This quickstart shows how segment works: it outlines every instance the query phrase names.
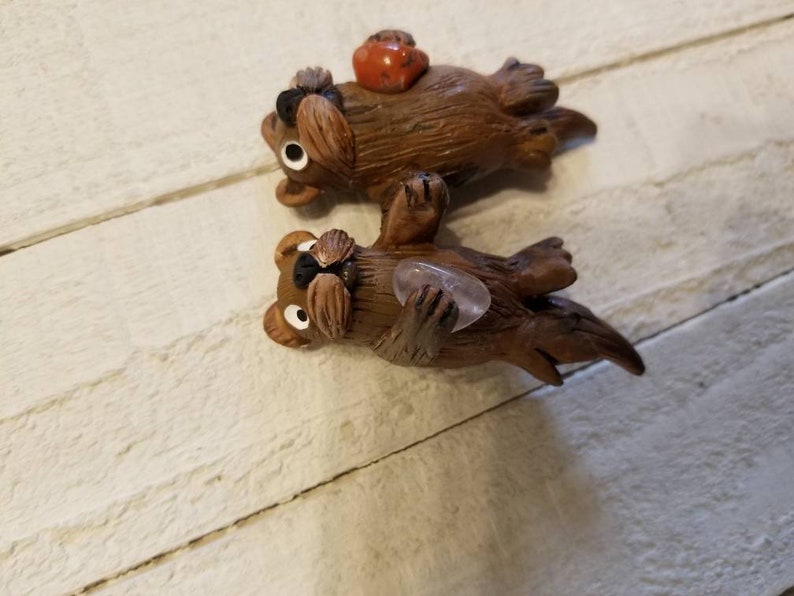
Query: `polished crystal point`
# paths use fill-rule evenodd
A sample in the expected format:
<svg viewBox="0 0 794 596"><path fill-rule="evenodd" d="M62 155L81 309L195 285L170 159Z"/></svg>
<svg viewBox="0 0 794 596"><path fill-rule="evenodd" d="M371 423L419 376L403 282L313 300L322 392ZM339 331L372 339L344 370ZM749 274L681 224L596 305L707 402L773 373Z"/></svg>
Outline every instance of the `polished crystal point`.
<svg viewBox="0 0 794 596"><path fill-rule="evenodd" d="M491 296L489 291L485 284L475 277L461 270L456 268L420 260L405 259L396 266L393 275L393 290L399 302L404 305L411 293L425 285L444 290L456 303L459 309L459 316L453 332L457 331L471 324L483 316L490 306Z"/></svg>

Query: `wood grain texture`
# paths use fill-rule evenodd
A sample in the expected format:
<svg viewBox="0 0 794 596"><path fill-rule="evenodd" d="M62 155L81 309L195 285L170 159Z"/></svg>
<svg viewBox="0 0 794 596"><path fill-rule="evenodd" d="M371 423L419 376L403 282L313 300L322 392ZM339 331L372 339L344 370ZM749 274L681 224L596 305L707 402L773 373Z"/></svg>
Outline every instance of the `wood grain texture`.
<svg viewBox="0 0 794 596"><path fill-rule="evenodd" d="M104 2L85 0L80 2L4 3L0 6L0 192L0 250L27 244L100 218L135 210L157 197L275 162L259 136L259 120L273 108L276 95L299 68L321 62L342 81L352 79L351 54L360 41L389 22L411 30L435 64L450 63L491 72L511 53L544 64L554 77L568 75L793 13L793 0L695 0L673 3L614 0L594 4L568 0L538 3L502 2L489 8L487 19L476 18L482 6L474 0L456 4L453 11L444 3L407 2L375 4L361 0L345 4L343 20L339 18L339 3L254 2L161 3L149 0L108 9Z"/></svg>
<svg viewBox="0 0 794 596"><path fill-rule="evenodd" d="M377 238L377 206L357 204L338 206L319 222L279 207L272 197L278 173L81 230L0 258L0 278L15 281L0 286L0 317L5 338L0 347L0 466L4 480L0 487L0 571L10 592L71 590L113 574L373 460L410 445L537 385L524 374L499 365L460 371L405 371L351 349L329 349L297 355L267 341L260 326L265 307L272 299L277 275L271 254L278 239L291 229L343 227L364 244ZM792 93L788 62L794 48L789 22L581 80L571 89L578 103L593 107L605 133L597 143L564 156L545 194L532 194L512 180L470 190L497 194L474 204L463 203L450 214L446 236L486 251L507 253L554 233L567 239L582 276L572 297L587 303L634 339L655 333L790 268L794 251L792 216Z"/></svg>
<svg viewBox="0 0 794 596"><path fill-rule="evenodd" d="M794 369L790 365L794 341L794 274L790 274L641 345L650 365L646 379L633 379L601 364L573 376L567 389L548 389L510 403L394 456L355 472L105 587L104 594L172 593L471 594L776 594L794 581L794 514L791 504L794 470L791 429L794 424Z"/></svg>

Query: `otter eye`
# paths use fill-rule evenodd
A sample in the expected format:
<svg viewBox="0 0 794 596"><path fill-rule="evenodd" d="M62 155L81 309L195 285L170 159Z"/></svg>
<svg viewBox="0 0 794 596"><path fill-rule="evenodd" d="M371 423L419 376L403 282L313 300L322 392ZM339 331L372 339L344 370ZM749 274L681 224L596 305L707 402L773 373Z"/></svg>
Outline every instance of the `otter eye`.
<svg viewBox="0 0 794 596"><path fill-rule="evenodd" d="M284 311L284 316L286 320L290 325L299 330L303 330L309 327L309 321L307 313L297 305L289 305Z"/></svg>
<svg viewBox="0 0 794 596"><path fill-rule="evenodd" d="M302 170L307 166L309 161L308 156L302 146L296 141L286 141L281 148L281 157L283 162L287 167L296 171Z"/></svg>
<svg viewBox="0 0 794 596"><path fill-rule="evenodd" d="M309 251L313 248L317 241L316 239L312 239L301 243L297 245L297 250L303 252Z"/></svg>

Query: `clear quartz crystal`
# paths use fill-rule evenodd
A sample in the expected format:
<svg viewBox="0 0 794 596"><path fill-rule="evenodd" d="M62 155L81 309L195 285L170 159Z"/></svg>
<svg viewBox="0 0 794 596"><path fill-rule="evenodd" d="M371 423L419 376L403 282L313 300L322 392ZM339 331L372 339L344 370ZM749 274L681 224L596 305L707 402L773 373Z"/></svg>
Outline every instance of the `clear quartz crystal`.
<svg viewBox="0 0 794 596"><path fill-rule="evenodd" d="M473 323L485 314L491 304L491 295L485 284L475 277L459 269L421 260L405 259L398 264L394 270L392 283L395 295L400 303L404 305L411 293L425 285L444 290L456 303L459 309L459 318L452 332L457 331Z"/></svg>

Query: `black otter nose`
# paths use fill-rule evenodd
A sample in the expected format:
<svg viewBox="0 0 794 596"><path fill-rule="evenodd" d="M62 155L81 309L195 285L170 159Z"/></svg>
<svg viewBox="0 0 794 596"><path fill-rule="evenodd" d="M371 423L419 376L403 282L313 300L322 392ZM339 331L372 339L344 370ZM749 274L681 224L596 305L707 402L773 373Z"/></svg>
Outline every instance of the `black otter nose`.
<svg viewBox="0 0 794 596"><path fill-rule="evenodd" d="M298 106L307 93L302 89L296 88L281 92L277 97L276 108L277 113L280 119L288 125L293 126L296 124L296 118Z"/></svg>
<svg viewBox="0 0 794 596"><path fill-rule="evenodd" d="M293 281L296 287L302 289L307 287L320 271L320 265L312 255L308 253L303 253L298 257L293 270Z"/></svg>

